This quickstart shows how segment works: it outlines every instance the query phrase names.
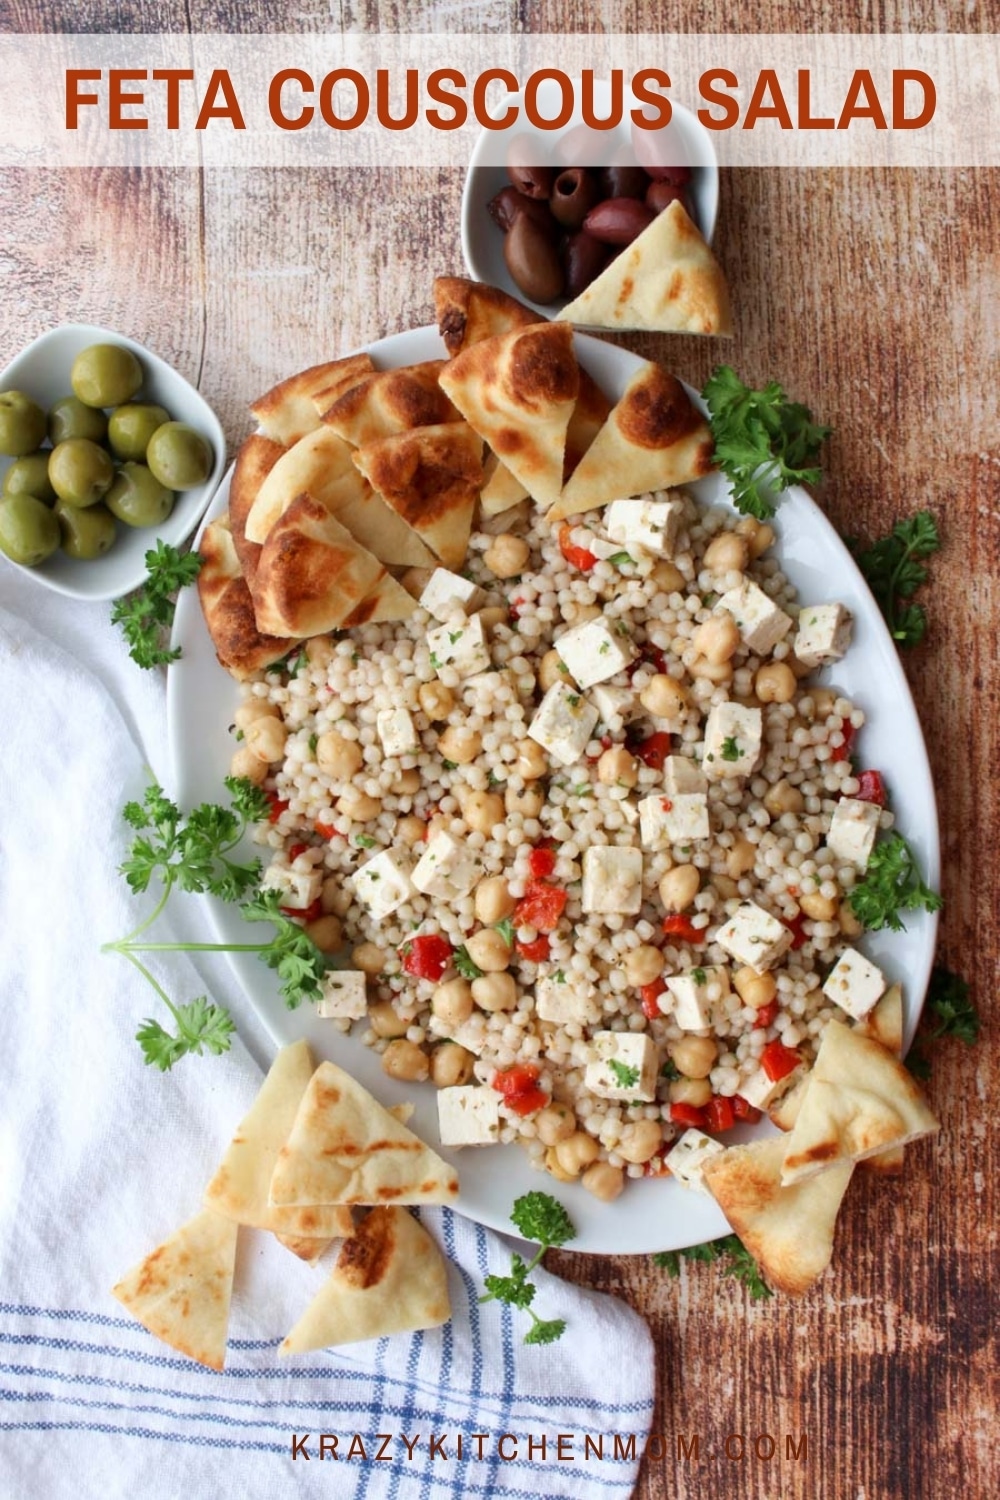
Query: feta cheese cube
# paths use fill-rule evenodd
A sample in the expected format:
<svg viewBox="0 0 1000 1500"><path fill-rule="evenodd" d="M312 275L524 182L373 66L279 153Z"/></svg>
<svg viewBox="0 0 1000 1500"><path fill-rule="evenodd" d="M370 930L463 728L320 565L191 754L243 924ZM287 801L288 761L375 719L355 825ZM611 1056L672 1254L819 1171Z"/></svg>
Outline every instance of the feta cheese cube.
<svg viewBox="0 0 1000 1500"><path fill-rule="evenodd" d="M810 606L799 611L798 632L793 645L794 656L804 665L814 669L841 660L850 646L853 619L849 611L840 604Z"/></svg>
<svg viewBox="0 0 1000 1500"><path fill-rule="evenodd" d="M706 1161L713 1156L721 1154L724 1149L722 1145L699 1130L689 1129L683 1133L667 1155L665 1161L675 1179L684 1187L710 1196L704 1182L702 1170Z"/></svg>
<svg viewBox="0 0 1000 1500"><path fill-rule="evenodd" d="M527 734L537 742L560 764L568 766L580 759L598 721L598 710L586 699L566 684L558 681L546 692L527 730Z"/></svg>
<svg viewBox="0 0 1000 1500"><path fill-rule="evenodd" d="M749 776L760 758L762 736L762 710L727 701L712 707L706 720L702 769L705 776L711 781Z"/></svg>
<svg viewBox="0 0 1000 1500"><path fill-rule="evenodd" d="M322 1018L355 1020L364 1017L367 1011L367 999L366 976L363 972L354 970L327 970L320 980L322 996L316 1007L316 1014Z"/></svg>
<svg viewBox="0 0 1000 1500"><path fill-rule="evenodd" d="M314 867L306 872L300 872L289 867L271 865L266 872L262 884L264 889L278 891L281 897L281 905L297 911L307 909L319 897L323 875L322 868Z"/></svg>
<svg viewBox="0 0 1000 1500"><path fill-rule="evenodd" d="M604 681L620 672L631 663L636 653L629 636L616 633L610 622L599 616L565 632L554 640L554 648L579 687L585 689Z"/></svg>
<svg viewBox="0 0 1000 1500"><path fill-rule="evenodd" d="M589 693L590 702L597 708L601 721L607 726L613 718L620 718L623 724L631 721L644 712L636 694L629 689L605 685L595 685Z"/></svg>
<svg viewBox="0 0 1000 1500"><path fill-rule="evenodd" d="M466 895L479 881L482 875L482 867L472 851L466 848L446 830L439 830L430 837L424 852L410 875L411 882L418 891L447 901Z"/></svg>
<svg viewBox="0 0 1000 1500"><path fill-rule="evenodd" d="M725 609L733 616L745 645L756 655L768 655L793 626L793 620L783 611L751 580L745 579L739 586L726 592L716 603L716 612Z"/></svg>
<svg viewBox="0 0 1000 1500"><path fill-rule="evenodd" d="M886 979L882 972L862 954L853 948L847 948L841 955L822 987L823 993L855 1020L861 1019L870 1011L886 989Z"/></svg>
<svg viewBox="0 0 1000 1500"><path fill-rule="evenodd" d="M405 708L380 710L376 715L376 728L386 757L397 758L415 753L419 748L420 742L412 716Z"/></svg>
<svg viewBox="0 0 1000 1500"><path fill-rule="evenodd" d="M710 828L706 795L702 792L669 796L657 795L643 799L638 804L640 823L640 837L643 847L653 850L662 850L672 846L710 837Z"/></svg>
<svg viewBox="0 0 1000 1500"><path fill-rule="evenodd" d="M472 581L439 566L434 571L420 596L419 605L444 624L456 614L456 604L468 617L485 602L485 593Z"/></svg>
<svg viewBox="0 0 1000 1500"><path fill-rule="evenodd" d="M614 846L591 846L583 854L582 905L584 912L610 914L635 914L640 911L642 900L642 878L643 858L641 850Z"/></svg>
<svg viewBox="0 0 1000 1500"><path fill-rule="evenodd" d="M716 935L716 942L741 965L746 965L758 973L764 972L778 962L792 942L793 934L783 923L752 902L744 902Z"/></svg>
<svg viewBox="0 0 1000 1500"><path fill-rule="evenodd" d="M707 788L707 780L698 762L686 756L670 755L664 760L664 783L667 794L673 796L704 792Z"/></svg>
<svg viewBox="0 0 1000 1500"><path fill-rule="evenodd" d="M481 1085L456 1085L439 1090L437 1098L441 1145L456 1147L485 1145L494 1143L499 1139L500 1125L500 1095L490 1087Z"/></svg>
<svg viewBox="0 0 1000 1500"><path fill-rule="evenodd" d="M627 549L638 548L656 556L668 558L673 557L677 536L683 516L683 505L678 501L647 497L614 500L603 515L607 535Z"/></svg>
<svg viewBox="0 0 1000 1500"><path fill-rule="evenodd" d="M666 979L666 993L670 996L669 1012L683 1031L700 1031L712 1026L712 1007L730 994L728 969L720 966L696 968L682 975L672 976Z"/></svg>
<svg viewBox="0 0 1000 1500"><path fill-rule="evenodd" d="M585 1070L585 1087L601 1097L616 1100L640 1099L646 1102L654 1102L658 1071L658 1055L652 1039L646 1033L603 1031L595 1034L592 1044L592 1058Z"/></svg>
<svg viewBox="0 0 1000 1500"><path fill-rule="evenodd" d="M758 1067L749 1078L741 1082L737 1092L749 1104L758 1109L766 1109L803 1076L804 1064L777 1080L772 1080L763 1067Z"/></svg>
<svg viewBox="0 0 1000 1500"><path fill-rule="evenodd" d="M414 890L410 878L411 869L407 862L394 850L383 850L363 865L352 877L353 888L358 899L366 908L371 916L379 920L389 915L410 899Z"/></svg>
<svg viewBox="0 0 1000 1500"><path fill-rule="evenodd" d="M535 1010L538 1018L559 1025L574 1023L584 1026L595 1025L601 1020L602 1006L594 991L593 986L571 971L568 975L561 969L553 973L539 978L535 986Z"/></svg>
<svg viewBox="0 0 1000 1500"><path fill-rule="evenodd" d="M428 632L427 641L431 654L431 666L439 673L444 667L452 667L462 679L487 670L492 666L481 617L474 615L466 623L458 619Z"/></svg>
<svg viewBox="0 0 1000 1500"><path fill-rule="evenodd" d="M826 846L836 858L853 864L861 869L866 868L879 827L881 810L877 804L865 802L850 798L843 798L837 803L826 839Z"/></svg>

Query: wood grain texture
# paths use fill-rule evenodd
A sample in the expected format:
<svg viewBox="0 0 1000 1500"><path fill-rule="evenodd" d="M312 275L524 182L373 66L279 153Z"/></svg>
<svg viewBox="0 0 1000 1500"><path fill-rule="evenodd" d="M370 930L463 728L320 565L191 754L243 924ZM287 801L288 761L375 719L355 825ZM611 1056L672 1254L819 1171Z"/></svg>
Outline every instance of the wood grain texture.
<svg viewBox="0 0 1000 1500"><path fill-rule="evenodd" d="M755 1303L711 1266L685 1266L675 1281L645 1258L552 1255L552 1267L573 1280L624 1297L650 1321L658 1347L656 1432L664 1435L667 1455L645 1462L637 1500L715 1496L735 1500L911 1500L960 1493L976 1499L1000 1495L1000 1464L995 1436L1000 1388L993 1291L998 1279L996 1137L987 1123L1000 1081L995 1046L1000 914L996 830L1000 825L1000 681L996 643L1000 620L1000 471L997 382L1000 309L1000 173L759 171L724 175L717 247L732 286L737 336L725 350L693 339L636 338L628 342L699 385L721 354L754 383L775 376L835 427L821 499L842 531L871 537L922 504L939 514L945 541L926 600L932 621L927 642L905 660L936 772L944 856L943 958L973 979L985 1029L974 1051L953 1043L938 1049L929 1094L945 1126L938 1141L909 1149L905 1177L877 1184L859 1174L844 1205L833 1269L806 1299ZM290 370L430 318L432 275L461 267L458 227L461 174L447 171L347 172L253 170L242 173L0 173L0 363L36 334L64 319L94 319L137 336L199 383L234 443L248 430L247 400ZM538 6L332 5L192 4L185 6L86 4L72 11L72 29L402 29L480 26L484 29L658 29L666 17L647 0L623 6L552 0ZM819 6L756 0L739 12L742 30L990 29L988 10L958 4ZM7 0L4 29L71 29L66 7ZM703 7L686 0L668 18L677 29L703 24ZM699 1435L699 1458L677 1458L677 1441ZM806 1434L806 1457L786 1457L785 1440ZM773 1459L753 1453L758 1434L778 1443ZM728 1435L743 1435L745 1457L725 1456Z"/></svg>

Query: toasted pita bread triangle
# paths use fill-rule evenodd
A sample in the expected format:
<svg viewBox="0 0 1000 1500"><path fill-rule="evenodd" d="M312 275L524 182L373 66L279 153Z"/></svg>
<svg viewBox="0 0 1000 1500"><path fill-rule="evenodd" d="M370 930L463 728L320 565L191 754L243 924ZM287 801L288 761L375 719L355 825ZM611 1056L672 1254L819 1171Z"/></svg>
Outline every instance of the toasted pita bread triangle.
<svg viewBox="0 0 1000 1500"><path fill-rule="evenodd" d="M345 619L341 628L348 629L366 624L406 619L416 610L417 602L398 581L387 574L365 596L354 611Z"/></svg>
<svg viewBox="0 0 1000 1500"><path fill-rule="evenodd" d="M437 360L373 374L343 395L323 414L322 422L355 447L417 428L459 421L459 415L440 387L438 378L445 361Z"/></svg>
<svg viewBox="0 0 1000 1500"><path fill-rule="evenodd" d="M898 1056L902 1056L904 1035L903 1021L902 988L896 983L886 991L869 1014L855 1024L855 1029L879 1043ZM866 1172L893 1177L901 1175L905 1158L905 1147L893 1146L858 1163Z"/></svg>
<svg viewBox="0 0 1000 1500"><path fill-rule="evenodd" d="M236 678L242 680L284 656L292 644L287 638L265 635L258 630L252 595L241 572L227 516L223 515L206 528L199 547L202 562L197 581L198 594L206 625L221 664Z"/></svg>
<svg viewBox="0 0 1000 1500"><path fill-rule="evenodd" d="M564 461L564 478L568 479L592 444L612 410L612 404L587 371L581 368L578 398L568 425Z"/></svg>
<svg viewBox="0 0 1000 1500"><path fill-rule="evenodd" d="M368 354L354 354L341 359L313 366L282 381L256 400L250 408L265 436L288 447L319 426L319 415L313 399L322 393L324 403L320 411L331 404L341 392L373 370L373 364Z"/></svg>
<svg viewBox="0 0 1000 1500"><path fill-rule="evenodd" d="M349 1075L327 1061L316 1070L302 1100L290 1136L280 1152L270 1184L270 1202L277 1205L314 1204L363 1205L452 1202L459 1188L454 1170L386 1110Z"/></svg>
<svg viewBox="0 0 1000 1500"><path fill-rule="evenodd" d="M303 639L338 628L386 573L382 566L323 505L306 493L296 498L272 528L261 552L253 593L258 628L273 634L283 633Z"/></svg>
<svg viewBox="0 0 1000 1500"><path fill-rule="evenodd" d="M561 489L567 428L579 391L579 374L569 325L540 323L471 345L447 364L440 377L442 387L465 417L537 503L547 507L555 502Z"/></svg>
<svg viewBox="0 0 1000 1500"><path fill-rule="evenodd" d="M233 541L244 577L251 584L259 561L260 545L246 538L246 523L256 497L265 478L286 450L278 443L260 434L254 434L244 441L238 454L231 479L228 508Z"/></svg>
<svg viewBox="0 0 1000 1500"><path fill-rule="evenodd" d="M246 520L246 535L249 541L263 545L277 520L300 493L307 492L333 512L337 512L361 490L362 486L351 460L351 448L329 428L317 427L316 431L307 434L281 456L263 479Z"/></svg>
<svg viewBox="0 0 1000 1500"><path fill-rule="evenodd" d="M756 1260L768 1281L791 1296L802 1295L818 1278L831 1262L836 1217L853 1171L853 1163L840 1163L816 1178L790 1187L780 1183L785 1139L776 1137L730 1148L704 1163L704 1180L737 1235Z"/></svg>
<svg viewBox="0 0 1000 1500"><path fill-rule="evenodd" d="M441 276L435 279L433 291L438 328L449 354L454 356L475 343L538 323L539 315L499 289L489 285L458 277Z"/></svg>
<svg viewBox="0 0 1000 1500"><path fill-rule="evenodd" d="M630 380L623 395L584 455L549 514L550 520L559 520L604 506L612 500L676 486L706 475L712 468L713 439L707 423L696 410L679 380L656 364L648 361Z"/></svg>
<svg viewBox="0 0 1000 1500"><path fill-rule="evenodd" d="M520 482L492 452L487 458L484 468L484 483L480 495L481 514L487 518L504 512L528 497L528 492Z"/></svg>
<svg viewBox="0 0 1000 1500"><path fill-rule="evenodd" d="M355 452L354 460L361 472L394 511L424 541L447 568L461 567L467 550L474 509L483 481L482 440L465 422L458 422L421 428L371 442Z"/></svg>
<svg viewBox="0 0 1000 1500"><path fill-rule="evenodd" d="M938 1122L925 1103L915 1081L902 1064L880 1044L832 1019L824 1030L807 1089L791 1134L787 1137L782 1182L791 1184L845 1160L856 1161L939 1130Z"/></svg>
<svg viewBox="0 0 1000 1500"><path fill-rule="evenodd" d="M112 1295L152 1334L186 1356L218 1371L224 1367L238 1228L236 1223L206 1208L182 1226L113 1287Z"/></svg>
<svg viewBox="0 0 1000 1500"><path fill-rule="evenodd" d="M274 1232L275 1239L298 1258L311 1265L317 1263L333 1243L333 1237L315 1237Z"/></svg>
<svg viewBox="0 0 1000 1500"><path fill-rule="evenodd" d="M376 1207L364 1218L355 1236L344 1244L331 1276L281 1344L279 1354L291 1354L439 1326L451 1316L445 1260L427 1231L403 1208Z"/></svg>
<svg viewBox="0 0 1000 1500"><path fill-rule="evenodd" d="M729 296L724 274L702 235L678 200L663 212L574 300L557 314L558 319L588 326L616 329L641 329L728 337L732 332Z"/></svg>
<svg viewBox="0 0 1000 1500"><path fill-rule="evenodd" d="M783 1094L775 1102L768 1106L767 1112L770 1119L780 1130L787 1133L793 1129L810 1080L810 1073L805 1073Z"/></svg>

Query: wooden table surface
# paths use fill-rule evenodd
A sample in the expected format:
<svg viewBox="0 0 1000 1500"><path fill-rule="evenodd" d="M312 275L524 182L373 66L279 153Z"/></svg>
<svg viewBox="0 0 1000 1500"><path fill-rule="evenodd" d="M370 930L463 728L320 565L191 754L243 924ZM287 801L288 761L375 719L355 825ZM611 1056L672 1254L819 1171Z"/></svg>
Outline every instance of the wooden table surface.
<svg viewBox="0 0 1000 1500"><path fill-rule="evenodd" d="M710 1266L690 1265L674 1281L647 1258L550 1257L561 1275L622 1297L649 1319L658 1349L656 1433L665 1435L666 1455L643 1464L638 1500L711 1495L737 1499L884 1500L1000 1494L998 1423L996 1149L988 1118L1000 1075L993 1046L1000 910L995 837L1000 823L1000 684L996 645L1000 619L1000 458L997 447L1000 292L1000 178L995 171L752 171L724 174L716 246L732 287L737 335L725 355L752 384L776 377L834 428L821 500L843 532L874 536L919 506L937 513L945 541L927 593L928 640L905 658L935 772L944 847L942 959L972 980L984 1025L975 1050L947 1042L936 1053L929 1094L944 1123L939 1139L908 1149L905 1177L880 1183L858 1173L840 1219L833 1268L805 1299L757 1302ZM221 417L232 447L248 430L246 401L282 375L381 335L430 321L432 276L462 269L458 225L462 174L452 170L384 171L256 170L232 174L8 171L0 176L0 365L37 334L65 319L103 322L143 340L199 385ZM75 7L7 0L0 21L9 30L335 30L339 28L540 30L661 30L661 8L650 0L614 7L559 0L535 7L344 4L227 4L225 0ZM956 4L923 5L920 18L878 0L856 7L752 0L742 11L742 30L972 30L988 21ZM719 354L715 344L651 336L627 341L700 386ZM699 26L702 7L686 0L671 9L670 26ZM678 1438L700 1437L699 1457L678 1458Z"/></svg>

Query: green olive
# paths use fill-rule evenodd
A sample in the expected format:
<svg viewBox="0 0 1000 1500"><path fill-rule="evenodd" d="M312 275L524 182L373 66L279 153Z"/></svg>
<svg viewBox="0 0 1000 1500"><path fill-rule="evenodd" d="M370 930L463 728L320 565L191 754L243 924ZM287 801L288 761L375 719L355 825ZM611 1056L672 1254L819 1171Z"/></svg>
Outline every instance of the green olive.
<svg viewBox="0 0 1000 1500"><path fill-rule="evenodd" d="M86 405L74 396L66 396L55 403L50 409L48 419L48 435L53 447L64 441L74 438L85 438L97 443L103 443L107 437L108 421L103 411Z"/></svg>
<svg viewBox="0 0 1000 1500"><path fill-rule="evenodd" d="M142 382L142 370L136 356L126 347L110 344L96 344L85 349L75 358L71 371L70 381L75 396L88 407L115 407L129 402L140 389Z"/></svg>
<svg viewBox="0 0 1000 1500"><path fill-rule="evenodd" d="M107 509L118 519L131 527L146 527L159 524L169 516L173 507L174 494L158 480L145 465L128 461L121 469L106 498Z"/></svg>
<svg viewBox="0 0 1000 1500"><path fill-rule="evenodd" d="M201 434L187 424L171 421L158 428L149 442L146 458L149 468L160 482L174 490L189 490L205 482L212 470L213 458L211 446Z"/></svg>
<svg viewBox="0 0 1000 1500"><path fill-rule="evenodd" d="M46 436L46 420L44 410L25 393L14 390L0 392L0 454L16 457L30 454L39 448Z"/></svg>
<svg viewBox="0 0 1000 1500"><path fill-rule="evenodd" d="M87 439L74 438L59 444L50 454L48 467L49 479L59 499L80 507L86 507L97 503L108 491L114 479L114 467L109 454L95 443Z"/></svg>
<svg viewBox="0 0 1000 1500"><path fill-rule="evenodd" d="M0 550L15 563L30 567L37 566L52 554L59 545L59 525L53 512L40 501L29 495L4 495L0 501Z"/></svg>
<svg viewBox="0 0 1000 1500"><path fill-rule="evenodd" d="M60 526L62 551L73 560L93 560L107 552L115 541L117 529L113 517L102 503L83 509L58 501L54 512Z"/></svg>
<svg viewBox="0 0 1000 1500"><path fill-rule="evenodd" d="M3 492L10 495L26 494L50 504L56 497L48 477L48 465L49 453L45 451L18 458L9 467L4 477Z"/></svg>
<svg viewBox="0 0 1000 1500"><path fill-rule="evenodd" d="M108 426L108 438L114 454L121 460L142 461L145 457L148 444L155 431L170 420L169 412L161 406L150 404L128 404L117 408L112 412Z"/></svg>

